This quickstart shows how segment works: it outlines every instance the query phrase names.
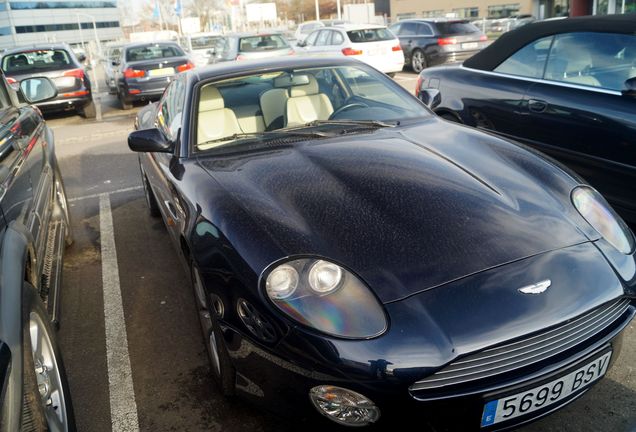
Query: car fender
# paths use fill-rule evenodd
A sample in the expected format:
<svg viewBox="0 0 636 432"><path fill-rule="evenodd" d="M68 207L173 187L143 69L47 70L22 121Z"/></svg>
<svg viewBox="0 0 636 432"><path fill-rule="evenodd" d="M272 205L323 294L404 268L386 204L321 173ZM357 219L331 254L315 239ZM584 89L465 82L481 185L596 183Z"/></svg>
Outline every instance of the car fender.
<svg viewBox="0 0 636 432"><path fill-rule="evenodd" d="M33 252L33 240L28 228L16 221L12 221L2 235L0 250L0 339L8 348L11 354L11 360L10 373L4 385L3 392L2 425L5 430L18 430L20 424L23 398L22 347L22 306L22 290L28 268L35 269L34 262L27 267L27 260L35 256ZM30 282L35 282L34 278Z"/></svg>

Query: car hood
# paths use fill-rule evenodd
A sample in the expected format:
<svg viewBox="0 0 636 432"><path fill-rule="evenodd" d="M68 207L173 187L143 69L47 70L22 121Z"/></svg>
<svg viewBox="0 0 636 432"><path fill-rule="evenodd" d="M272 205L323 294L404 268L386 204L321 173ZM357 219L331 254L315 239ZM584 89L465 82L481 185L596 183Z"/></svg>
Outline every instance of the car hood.
<svg viewBox="0 0 636 432"><path fill-rule="evenodd" d="M257 236L250 232L226 233L231 243L242 244L265 233L271 245L252 245L250 252L241 255L254 256L254 246L270 255L250 264L259 275L268 263L287 256L309 254L329 258L355 271L373 290L382 302L391 302L502 264L587 241L587 237L576 226L578 216L570 203L569 194L577 182L544 156L484 133L432 118L411 127L401 127L331 139L272 146L238 153L201 157L199 162L246 213L260 232Z"/></svg>

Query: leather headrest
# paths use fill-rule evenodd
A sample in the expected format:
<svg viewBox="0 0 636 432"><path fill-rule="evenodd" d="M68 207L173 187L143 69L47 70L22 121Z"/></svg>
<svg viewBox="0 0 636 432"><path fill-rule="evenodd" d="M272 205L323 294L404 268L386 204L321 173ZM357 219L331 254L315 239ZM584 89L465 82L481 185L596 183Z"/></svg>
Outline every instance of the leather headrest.
<svg viewBox="0 0 636 432"><path fill-rule="evenodd" d="M314 95L319 93L319 88L317 80L311 75L307 75L309 80L308 84L298 86L294 86L290 88L290 97L296 97Z"/></svg>
<svg viewBox="0 0 636 432"><path fill-rule="evenodd" d="M224 109L224 101L222 96L217 88L211 85L202 88L200 101L199 106L199 112L203 112Z"/></svg>

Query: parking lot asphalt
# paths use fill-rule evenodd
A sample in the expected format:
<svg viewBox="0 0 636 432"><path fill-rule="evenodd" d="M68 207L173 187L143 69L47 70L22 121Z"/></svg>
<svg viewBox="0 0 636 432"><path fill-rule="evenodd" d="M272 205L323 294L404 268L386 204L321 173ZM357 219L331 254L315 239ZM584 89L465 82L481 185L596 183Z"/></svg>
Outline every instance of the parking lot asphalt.
<svg viewBox="0 0 636 432"><path fill-rule="evenodd" d="M71 388L79 431L291 431L297 428L256 409L239 399L227 400L221 397L211 378L188 277L179 263L162 221L149 217L141 187L137 156L128 150L125 139L132 128L135 110L128 112L119 111L114 97L103 95L103 122L90 121L71 114L51 116L48 120L56 135L56 148L69 199L75 243L66 251L63 276L62 315L59 335ZM521 430L528 431L634 431L636 426L636 329L633 323L625 332L623 352L605 378L580 398L562 410ZM412 92L417 78L414 73L399 73L395 80Z"/></svg>

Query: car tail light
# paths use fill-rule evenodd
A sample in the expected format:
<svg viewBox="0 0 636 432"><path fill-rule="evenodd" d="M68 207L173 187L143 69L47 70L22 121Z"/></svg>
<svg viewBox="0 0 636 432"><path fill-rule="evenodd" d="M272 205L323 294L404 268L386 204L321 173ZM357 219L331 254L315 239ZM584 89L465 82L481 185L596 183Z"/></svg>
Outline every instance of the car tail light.
<svg viewBox="0 0 636 432"><path fill-rule="evenodd" d="M417 97L419 97L420 92L423 80L421 76L419 74L416 82L415 95Z"/></svg>
<svg viewBox="0 0 636 432"><path fill-rule="evenodd" d="M68 93L64 93L60 95L63 97L78 97L85 96L89 94L89 91L87 90L81 90L79 91L72 92Z"/></svg>
<svg viewBox="0 0 636 432"><path fill-rule="evenodd" d="M145 75L146 71L142 70L136 70L131 68L127 68L124 72L124 77L127 78L143 78Z"/></svg>
<svg viewBox="0 0 636 432"><path fill-rule="evenodd" d="M287 54L288 55L295 55L295 51L292 49L290 49Z"/></svg>
<svg viewBox="0 0 636 432"><path fill-rule="evenodd" d="M130 94L140 94L141 92L141 90L137 89L129 89L128 92Z"/></svg>
<svg viewBox="0 0 636 432"><path fill-rule="evenodd" d="M177 72L183 72L194 68L194 64L188 61L187 63L180 65L176 67Z"/></svg>
<svg viewBox="0 0 636 432"><path fill-rule="evenodd" d="M488 36L484 34L485 35L481 35L479 39L481 41L486 41L488 40Z"/></svg>
<svg viewBox="0 0 636 432"><path fill-rule="evenodd" d="M246 57L240 54L238 56L237 54L236 60L238 61L247 59L246 58Z"/></svg>
<svg viewBox="0 0 636 432"><path fill-rule="evenodd" d="M342 53L346 56L361 55L364 53L362 52L364 51L355 49L348 47L342 49Z"/></svg>
<svg viewBox="0 0 636 432"><path fill-rule="evenodd" d="M6 77L7 82L10 84L16 84L17 82L17 80L11 77Z"/></svg>
<svg viewBox="0 0 636 432"><path fill-rule="evenodd" d="M392 50L393 52L402 51L402 49L400 45L399 44L397 45L392 47Z"/></svg>
<svg viewBox="0 0 636 432"><path fill-rule="evenodd" d="M75 77L81 80L84 80L84 70L82 69L74 69L66 71L63 74L63 76L70 76Z"/></svg>
<svg viewBox="0 0 636 432"><path fill-rule="evenodd" d="M447 45L452 45L457 44L457 39L453 37L449 37L447 38L438 38L438 45L442 46Z"/></svg>

